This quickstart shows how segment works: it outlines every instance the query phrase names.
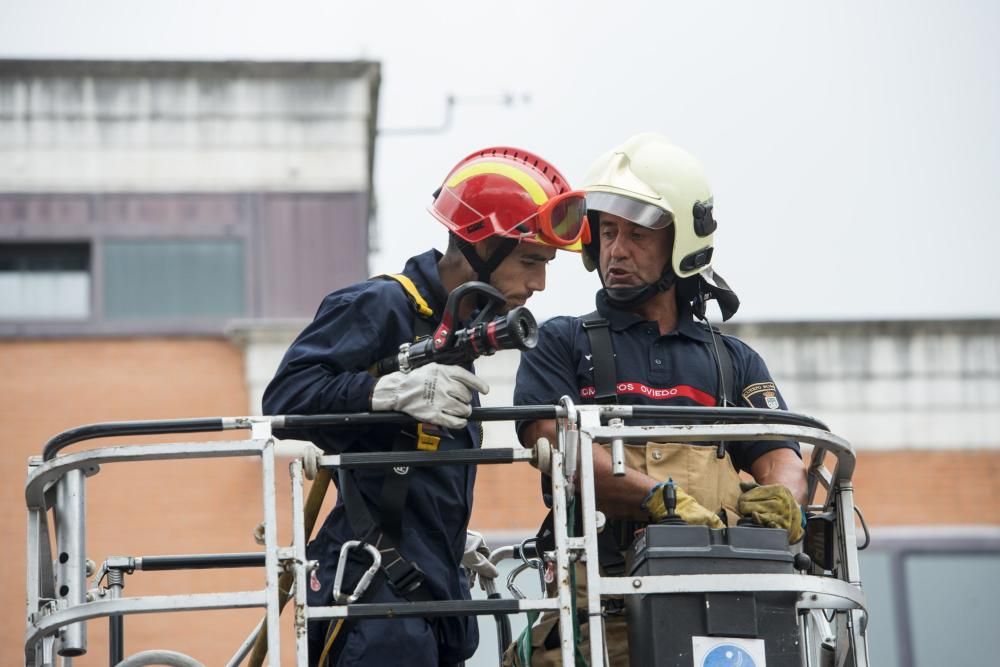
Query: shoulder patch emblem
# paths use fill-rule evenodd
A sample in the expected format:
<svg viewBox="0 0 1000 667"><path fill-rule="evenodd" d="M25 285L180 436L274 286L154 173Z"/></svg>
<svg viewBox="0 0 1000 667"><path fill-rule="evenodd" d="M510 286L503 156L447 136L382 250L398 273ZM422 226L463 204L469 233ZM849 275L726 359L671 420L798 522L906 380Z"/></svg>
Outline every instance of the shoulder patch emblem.
<svg viewBox="0 0 1000 667"><path fill-rule="evenodd" d="M777 396L777 392L775 384L771 382L754 383L748 386L743 389L742 394L743 399L752 407L766 407L772 409L779 409L780 405Z"/></svg>

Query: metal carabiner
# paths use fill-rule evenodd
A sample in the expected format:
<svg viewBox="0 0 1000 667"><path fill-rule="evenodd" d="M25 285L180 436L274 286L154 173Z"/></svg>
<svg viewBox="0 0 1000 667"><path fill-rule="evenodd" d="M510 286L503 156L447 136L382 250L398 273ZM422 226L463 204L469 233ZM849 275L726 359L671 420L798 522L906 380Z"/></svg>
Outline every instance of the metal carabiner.
<svg viewBox="0 0 1000 667"><path fill-rule="evenodd" d="M381 554L373 545L357 540L351 540L344 543L340 551L333 589L333 597L335 604L353 604L363 595L381 566ZM372 564L361 577L352 593L348 595L341 592L341 588L346 567L347 557L351 549L362 547L372 558Z"/></svg>
<svg viewBox="0 0 1000 667"><path fill-rule="evenodd" d="M524 562L514 568L507 577L506 585L511 594L518 600L526 599L527 596L520 590L514 582L516 578L519 574L527 569L533 569L533 566L526 562Z"/></svg>
<svg viewBox="0 0 1000 667"><path fill-rule="evenodd" d="M535 543L537 548L537 537L528 537L515 549L514 554L519 556L522 562L512 570L507 579L507 588L516 599L524 599L527 597L514 583L516 578L519 574L527 569L534 569L538 571L539 577L540 590L545 592L544 569L544 561L541 557L533 558L528 558L525 554L525 547L530 543Z"/></svg>

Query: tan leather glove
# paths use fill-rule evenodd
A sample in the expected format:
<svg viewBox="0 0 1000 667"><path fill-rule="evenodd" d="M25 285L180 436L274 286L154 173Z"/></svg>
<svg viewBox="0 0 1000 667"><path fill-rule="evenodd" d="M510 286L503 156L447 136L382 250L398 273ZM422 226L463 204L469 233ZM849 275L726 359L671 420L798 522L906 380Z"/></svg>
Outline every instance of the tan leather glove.
<svg viewBox="0 0 1000 667"><path fill-rule="evenodd" d="M675 513L688 524L697 525L705 525L711 528L720 529L726 527L717 515L698 503L694 498L675 485L677 499ZM662 488L667 484L662 481L652 488L641 506L647 511L654 522L659 522L667 516L667 509L664 502Z"/></svg>
<svg viewBox="0 0 1000 667"><path fill-rule="evenodd" d="M761 485L743 482L740 487L745 490L738 499L737 508L741 516L750 518L758 525L787 530L790 544L798 542L804 535L804 516L800 507L787 488L779 484Z"/></svg>

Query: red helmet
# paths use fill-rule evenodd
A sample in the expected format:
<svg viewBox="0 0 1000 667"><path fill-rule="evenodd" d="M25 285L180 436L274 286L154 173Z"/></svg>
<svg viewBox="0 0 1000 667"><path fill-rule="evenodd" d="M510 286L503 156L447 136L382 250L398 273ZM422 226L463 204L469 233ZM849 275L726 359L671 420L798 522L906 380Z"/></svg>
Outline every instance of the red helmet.
<svg viewBox="0 0 1000 667"><path fill-rule="evenodd" d="M589 227L586 223L586 205L583 191L571 189L567 181L555 167L532 153L512 147L493 147L478 151L465 158L454 167L437 193L429 211L456 236L467 243L475 243L494 236L547 245L580 252L582 242L589 242Z"/></svg>

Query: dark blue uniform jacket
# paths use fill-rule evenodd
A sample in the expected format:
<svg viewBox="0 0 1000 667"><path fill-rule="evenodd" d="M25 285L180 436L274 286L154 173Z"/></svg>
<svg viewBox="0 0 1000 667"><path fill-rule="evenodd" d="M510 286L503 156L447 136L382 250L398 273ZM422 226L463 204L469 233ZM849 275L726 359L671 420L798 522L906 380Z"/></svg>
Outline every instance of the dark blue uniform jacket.
<svg viewBox="0 0 1000 667"><path fill-rule="evenodd" d="M677 330L660 336L657 323L644 320L636 314L611 307L602 289L597 296L597 312L609 322L616 369L618 402L625 405L716 406L720 381L710 333L706 326L695 321L689 309L681 305ZM540 326L538 346L522 354L514 395L515 405L554 404L565 394L579 404L592 404L595 391L590 343L579 317L562 316L550 319ZM728 390L729 399L742 407L787 409L761 357L747 345L735 337L716 334L717 344L726 346L732 356L737 391ZM754 460L767 451L788 447L798 452L798 444L791 441L728 443L727 448L736 469L748 471ZM630 420L630 424L653 423L648 420ZM519 432L525 423L518 423Z"/></svg>
<svg viewBox="0 0 1000 667"><path fill-rule="evenodd" d="M366 370L376 361L397 353L400 344L414 340L415 309L403 288L394 280L374 279L333 292L323 300L315 318L290 346L263 397L264 414L309 414L363 412L370 410L369 397L376 381ZM473 499L475 466L409 467L411 479L402 521L401 554L419 566L426 575L425 585L436 599L469 599L468 582L460 566ZM314 542L309 545L309 557L322 561L318 577L322 590L311 592L310 605L328 604L340 545L354 537L339 493L337 503ZM399 426L386 425L363 428L278 432L279 436L310 440L328 452L391 451ZM479 641L475 617L455 617L434 623L442 662L459 662L472 653ZM436 326L447 299L436 268L441 253L432 250L407 260L403 273L412 280L435 313L432 324ZM376 470L352 470L352 474L369 507L376 511L385 472ZM444 434L438 450L481 447L480 425L471 423L464 429ZM387 585L381 586L378 601L393 599Z"/></svg>

